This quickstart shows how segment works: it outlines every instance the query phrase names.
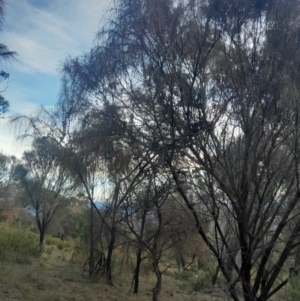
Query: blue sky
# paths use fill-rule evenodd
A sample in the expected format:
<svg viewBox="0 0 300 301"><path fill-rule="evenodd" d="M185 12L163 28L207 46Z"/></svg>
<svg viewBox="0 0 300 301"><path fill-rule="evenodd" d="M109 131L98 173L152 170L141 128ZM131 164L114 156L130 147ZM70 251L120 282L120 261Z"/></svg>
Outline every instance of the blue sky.
<svg viewBox="0 0 300 301"><path fill-rule="evenodd" d="M105 12L112 4L113 0L7 0L3 30L0 34L0 43L3 43L18 53L17 60L7 64L1 63L0 69L4 70L10 74L8 86L2 84L1 90L5 90L3 95L10 103L10 111L8 115L17 114L29 114L35 110L38 105L53 106L57 100L59 91L60 81L59 71L65 58L69 55L73 57L87 51L92 47L95 34L105 20ZM0 150L7 154L14 154L20 157L23 150L29 145L16 143L13 131L6 125L6 121L0 119Z"/></svg>

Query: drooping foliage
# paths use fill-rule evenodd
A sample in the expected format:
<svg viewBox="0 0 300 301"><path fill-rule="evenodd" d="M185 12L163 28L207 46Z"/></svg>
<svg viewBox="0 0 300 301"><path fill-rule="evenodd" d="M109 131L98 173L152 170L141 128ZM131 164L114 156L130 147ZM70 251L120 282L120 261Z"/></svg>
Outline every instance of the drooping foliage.
<svg viewBox="0 0 300 301"><path fill-rule="evenodd" d="M300 2L275 0L239 1L207 0L125 0L117 1L110 20L98 33L96 46L88 53L80 57L67 59L62 70L62 92L56 111L32 118L25 118L28 124L26 130L40 136L40 150L24 154L30 166L42 165L64 169L90 204L90 263L96 243L92 238L95 225L94 211L102 223L100 237L106 237L106 262L103 268L107 283L112 285L113 252L117 244L125 240L136 252L135 286L138 286L139 268L143 254L147 254L157 277L157 283L153 291L153 300L157 300L161 286L161 272L159 263L162 251L177 244L175 236L184 237L187 230L180 232L166 208L172 208L175 220L183 220L177 208L181 208L186 216L188 228L199 236L214 257L228 293L233 300L258 301L268 300L290 280L290 267L297 272L300 266L299 256L295 256L299 247L300 220L299 215L300 182L299 177L299 103L300 29L299 24ZM105 200L105 209L100 209L96 202ZM59 156L61 150L65 157Z"/></svg>

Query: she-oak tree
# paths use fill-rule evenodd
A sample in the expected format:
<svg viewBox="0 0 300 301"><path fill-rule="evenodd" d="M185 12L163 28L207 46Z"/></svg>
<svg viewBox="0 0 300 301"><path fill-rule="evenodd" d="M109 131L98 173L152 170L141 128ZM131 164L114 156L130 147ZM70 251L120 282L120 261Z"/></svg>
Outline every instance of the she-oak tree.
<svg viewBox="0 0 300 301"><path fill-rule="evenodd" d="M72 196L74 189L72 182L70 182L70 174L66 166L61 163L65 160L63 153L56 144L44 137L35 139L33 143L33 149L30 151L25 151L23 155L23 162L15 167L14 174L14 178L22 186L24 193L24 201L28 208L33 212L40 235L39 242L41 247L43 245L46 232L53 217L60 209L69 203L69 197Z"/></svg>
<svg viewBox="0 0 300 301"><path fill-rule="evenodd" d="M92 113L103 117L103 107L115 107L119 113L110 118L110 122L131 124L124 127L118 141L118 132L113 132L114 143L139 146L141 156L148 154L156 164L168 171L194 221L195 228L214 256L225 281L229 295L234 301L266 301L288 282L290 266L298 269L298 260L294 253L299 244L300 222L298 211L300 194L299 161L299 131L300 1L262 0L235 0L231 1L215 0L124 0L117 1L112 19L98 34L98 44L87 54L82 57L67 60L64 65L62 97L58 105L63 122L60 134L67 135L74 129L74 123L84 124L85 117ZM62 136L60 142L66 141Z"/></svg>
<svg viewBox="0 0 300 301"><path fill-rule="evenodd" d="M275 0L250 1L196 0L185 1L163 0L128 0L118 2L111 22L98 33L99 43L85 57L67 60L64 69L64 91L66 96L61 102L61 108L73 115L99 109L105 104L116 104L135 126L127 135L134 135L141 145L161 158L160 162L167 166L187 207L192 213L197 230L217 260L232 300L263 301L268 299L287 283L289 276L280 277L282 271L286 271L294 263L293 251L299 243L300 223L296 209L300 198L299 167L299 67L300 34L299 17L300 2L296 0L286 2ZM199 214L199 206L210 216L211 231L204 231L203 223ZM224 232L229 227L231 231L231 238L237 242L238 252L233 249Z"/></svg>

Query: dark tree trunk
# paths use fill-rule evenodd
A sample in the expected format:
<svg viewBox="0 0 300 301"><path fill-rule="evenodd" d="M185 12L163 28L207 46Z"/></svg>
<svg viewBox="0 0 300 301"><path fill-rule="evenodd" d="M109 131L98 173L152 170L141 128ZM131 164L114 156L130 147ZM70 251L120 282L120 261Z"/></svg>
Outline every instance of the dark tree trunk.
<svg viewBox="0 0 300 301"><path fill-rule="evenodd" d="M255 301L257 296L253 295L251 284L251 276L250 278L251 272L251 265L249 262L248 264L244 264L242 268L242 278L243 276L242 284L243 292L245 301Z"/></svg>
<svg viewBox="0 0 300 301"><path fill-rule="evenodd" d="M139 276L141 261L142 249L141 251L140 247L137 253L136 260L136 265L134 277L134 293L136 294L138 293L139 281Z"/></svg>
<svg viewBox="0 0 300 301"><path fill-rule="evenodd" d="M154 301L158 301L158 297L160 293L162 284L162 274L160 270L159 271L158 262L156 259L153 263L153 266L154 272L157 278L156 284L152 291L153 292L152 296L152 300Z"/></svg>
<svg viewBox="0 0 300 301"><path fill-rule="evenodd" d="M113 253L116 236L116 229L113 227L111 230L110 234L111 234L110 240L108 248L107 258L106 265L106 283L111 286L113 286L111 269L112 261L112 255Z"/></svg>
<svg viewBox="0 0 300 301"><path fill-rule="evenodd" d="M46 229L46 225L48 225L43 221L41 221L39 217L37 211L36 214L36 220L39 232L40 233L39 238L39 244L41 248L43 246Z"/></svg>
<svg viewBox="0 0 300 301"><path fill-rule="evenodd" d="M142 254L142 250L141 247L139 247L136 258L136 265L134 277L134 293L136 294L138 293L139 281L139 277L140 267L142 259L141 258ZM147 216L147 211L148 210L144 209L142 219L141 229L140 234L140 239L142 240L144 236L144 232L145 224Z"/></svg>
<svg viewBox="0 0 300 301"><path fill-rule="evenodd" d="M219 270L219 265L218 265L214 274L212 278L212 286L215 286L218 276Z"/></svg>
<svg viewBox="0 0 300 301"><path fill-rule="evenodd" d="M183 270L184 270L186 265L185 260L182 253L180 255L180 260Z"/></svg>
<svg viewBox="0 0 300 301"><path fill-rule="evenodd" d="M39 241L40 247L42 247L44 242L45 233L45 229L41 229L43 228L39 229L40 233Z"/></svg>
<svg viewBox="0 0 300 301"><path fill-rule="evenodd" d="M94 245L93 230L94 226L93 211L93 207L91 202L90 215L90 246L89 263L89 276L91 277L93 275L94 271Z"/></svg>

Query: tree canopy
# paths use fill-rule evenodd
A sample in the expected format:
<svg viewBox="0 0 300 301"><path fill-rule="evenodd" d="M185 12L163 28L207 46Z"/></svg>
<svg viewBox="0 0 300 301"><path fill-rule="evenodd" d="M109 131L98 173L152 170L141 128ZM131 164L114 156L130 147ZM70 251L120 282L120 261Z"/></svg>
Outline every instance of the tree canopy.
<svg viewBox="0 0 300 301"><path fill-rule="evenodd" d="M97 34L96 45L87 53L79 57L66 59L62 71L62 87L59 102L53 111L41 110L42 114L34 117L16 117L15 121L26 121L28 125L24 131L35 135L34 150L25 154L26 168L19 168L19 177L26 184L33 183L26 170L34 172L39 165L37 183L41 183L40 172L49 180L50 169L54 167L56 179L60 179L58 170L65 172L90 202L91 215L90 241L93 236L95 210L106 230L107 248L106 275L108 284L112 285L111 264L114 249L120 233L133 242L137 250L135 278L138 274L142 250L147 250L157 277L157 284L153 291L153 301L157 300L160 290L162 273L158 267L167 233L171 241L180 232L167 209L173 201L174 219L182 218L175 209L180 206L185 210L190 225L213 255L224 280L229 296L236 301L267 301L291 279L290 269L298 273L300 262L298 255L300 227L299 210L300 188L299 131L300 1L262 0L255 1L245 0L224 1L220 0L119 0L112 12L111 18ZM105 191L104 182L109 182L108 207L102 211L96 205L96 191ZM93 256L93 243L90 243L90 263ZM134 219L137 215L142 218L141 223ZM148 237L143 229L148 224Z"/></svg>

